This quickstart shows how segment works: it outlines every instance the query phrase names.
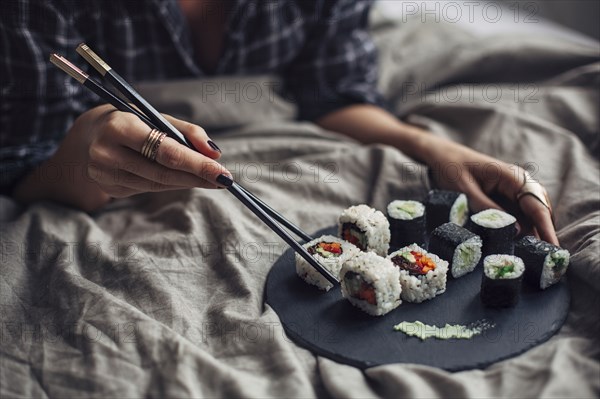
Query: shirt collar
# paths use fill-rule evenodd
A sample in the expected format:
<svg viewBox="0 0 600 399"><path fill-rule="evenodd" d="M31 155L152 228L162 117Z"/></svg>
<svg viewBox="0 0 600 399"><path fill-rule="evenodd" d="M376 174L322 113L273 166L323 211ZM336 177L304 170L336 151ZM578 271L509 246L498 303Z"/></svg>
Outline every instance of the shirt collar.
<svg viewBox="0 0 600 399"><path fill-rule="evenodd" d="M197 64L194 58L194 53L189 30L185 19L177 0L151 0L158 15L160 21L169 33L172 41L182 61L191 74L195 76L200 76L204 73ZM217 65L216 73L222 72L225 68L225 65L233 58L233 54L237 45L241 44L243 32L247 23L256 14L258 5L256 0L233 0L234 2L226 23L226 27L223 53L220 58Z"/></svg>

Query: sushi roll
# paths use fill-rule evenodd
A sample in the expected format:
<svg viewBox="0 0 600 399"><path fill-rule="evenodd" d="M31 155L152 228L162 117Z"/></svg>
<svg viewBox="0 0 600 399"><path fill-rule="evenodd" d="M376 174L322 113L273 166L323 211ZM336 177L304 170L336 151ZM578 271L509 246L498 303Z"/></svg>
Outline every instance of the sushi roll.
<svg viewBox="0 0 600 399"><path fill-rule="evenodd" d="M331 235L324 235L309 242L303 245L310 254L323 266L335 276L338 276L343 263L359 253L360 251L356 246ZM313 285L322 290L328 291L334 286L328 281L303 258L297 253L295 254L296 266L296 271L299 277L309 284Z"/></svg>
<svg viewBox="0 0 600 399"><path fill-rule="evenodd" d="M513 239L516 233L516 218L505 212L494 209L487 209L471 216L469 228L472 232L480 236L483 242L482 253L483 257L493 254L507 254L512 255L514 251L514 246Z"/></svg>
<svg viewBox="0 0 600 399"><path fill-rule="evenodd" d="M425 206L420 202L414 201L394 200L387 207L387 212L391 236L390 247L394 250L401 248L414 243L424 247L426 233Z"/></svg>
<svg viewBox="0 0 600 399"><path fill-rule="evenodd" d="M480 297L484 305L490 307L514 307L519 301L523 275L525 268L523 261L518 257L510 255L501 255L491 255L484 258L483 264L484 270L481 288Z"/></svg>
<svg viewBox="0 0 600 399"><path fill-rule="evenodd" d="M472 272L480 261L482 252L482 241L480 237L465 228L452 223L446 223L436 228L432 233L429 243L429 252L436 254L442 259L448 261L450 265L450 275L455 278L459 278L468 273Z"/></svg>
<svg viewBox="0 0 600 399"><path fill-rule="evenodd" d="M339 218L339 236L343 239L355 245L362 251L372 251L381 256L386 256L389 250L390 234L389 223L383 213L366 205L357 205L349 208L343 211Z"/></svg>
<svg viewBox="0 0 600 399"><path fill-rule="evenodd" d="M437 256L426 251L417 245L413 244L396 251L389 255L388 258L399 269L400 284L402 288L401 295L402 300L415 303L419 303L432 298L445 292L447 279L448 263Z"/></svg>
<svg viewBox="0 0 600 399"><path fill-rule="evenodd" d="M570 258L570 253L566 250L531 236L524 237L515 244L515 255L523 259L525 266L525 281L529 284L543 290L559 282L562 277L565 273L568 267Z"/></svg>
<svg viewBox="0 0 600 399"><path fill-rule="evenodd" d="M340 278L342 294L351 304L371 315L377 316L386 314L401 304L400 295L401 291L398 268L394 267L390 260L379 256L372 252L360 252L359 254L351 258L343 264L340 274Z"/></svg>
<svg viewBox="0 0 600 399"><path fill-rule="evenodd" d="M427 230L429 233L439 226L445 223L450 222L454 223L460 226L464 226L467 221L469 214L468 200L465 194L453 191L435 190L431 190L428 194L427 198L425 202L427 219Z"/></svg>

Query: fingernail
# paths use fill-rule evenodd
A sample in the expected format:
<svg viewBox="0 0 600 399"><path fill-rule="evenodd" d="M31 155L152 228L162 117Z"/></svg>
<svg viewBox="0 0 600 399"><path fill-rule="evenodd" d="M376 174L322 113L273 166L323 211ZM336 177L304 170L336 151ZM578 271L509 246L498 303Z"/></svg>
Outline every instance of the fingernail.
<svg viewBox="0 0 600 399"><path fill-rule="evenodd" d="M217 146L218 145L211 140L208 140L207 142L210 147L214 150L220 153L222 153L221 149Z"/></svg>
<svg viewBox="0 0 600 399"><path fill-rule="evenodd" d="M226 175L222 174L217 177L216 181L220 184L226 187L230 187L233 183L233 182L232 178Z"/></svg>

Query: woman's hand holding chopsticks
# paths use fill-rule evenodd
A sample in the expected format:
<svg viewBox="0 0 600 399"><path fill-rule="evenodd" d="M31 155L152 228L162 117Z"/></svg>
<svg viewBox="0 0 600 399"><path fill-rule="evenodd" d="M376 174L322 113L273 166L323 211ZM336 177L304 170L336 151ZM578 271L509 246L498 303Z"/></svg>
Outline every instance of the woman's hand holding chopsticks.
<svg viewBox="0 0 600 399"><path fill-rule="evenodd" d="M15 197L24 202L48 199L79 207L89 212L105 204L111 197L122 198L145 192L167 191L197 187L214 189L223 187L216 181L219 175L231 176L230 172L216 161L220 156L220 150L208 137L204 130L198 126L170 117L166 118L192 142L198 153L165 136L152 142L154 151L148 151L151 157L142 155L143 148L149 137L151 129L137 117L132 114L118 111L111 105L103 105L85 112L74 123L53 157L28 176L14 191Z"/></svg>

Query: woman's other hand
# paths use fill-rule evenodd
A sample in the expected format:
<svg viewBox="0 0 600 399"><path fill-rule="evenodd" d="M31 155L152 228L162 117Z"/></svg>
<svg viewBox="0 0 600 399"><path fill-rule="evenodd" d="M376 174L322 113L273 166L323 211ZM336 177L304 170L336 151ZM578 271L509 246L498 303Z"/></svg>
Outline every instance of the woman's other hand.
<svg viewBox="0 0 600 399"><path fill-rule="evenodd" d="M527 195L517 200L517 195L528 178L523 168L496 159L449 140L423 132L427 137L428 158L427 163L431 170L432 178L438 187L446 189L464 192L468 196L472 210L478 211L490 208L503 209L500 205L491 199L490 196L500 196L512 203L512 207L521 211L517 213L522 233L532 234L548 242L558 245L558 241L552 220L552 216L549 209L533 196Z"/></svg>
<svg viewBox="0 0 600 399"><path fill-rule="evenodd" d="M403 123L393 115L381 108L370 105L357 104L336 110L319 119L316 123L326 129L345 134L364 143L381 143L394 146L412 158L427 164L431 169L434 181L438 187L466 193L469 198L472 209L478 211L488 208L503 209L489 197L498 194L511 203L513 208L520 210L517 214L523 233L530 232L546 241L559 245L549 209L531 195L524 196L518 201L516 197L524 182L522 169L473 150L465 146L432 134L420 128Z"/></svg>

